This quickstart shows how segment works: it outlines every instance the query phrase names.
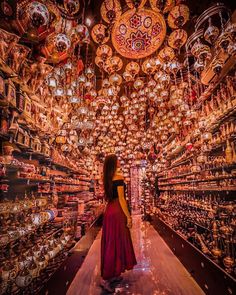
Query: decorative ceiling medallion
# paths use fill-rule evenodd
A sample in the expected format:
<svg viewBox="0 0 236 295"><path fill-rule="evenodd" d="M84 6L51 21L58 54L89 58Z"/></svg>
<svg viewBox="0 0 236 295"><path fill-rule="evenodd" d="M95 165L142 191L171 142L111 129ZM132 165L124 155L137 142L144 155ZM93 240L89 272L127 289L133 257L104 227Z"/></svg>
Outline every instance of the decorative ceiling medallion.
<svg viewBox="0 0 236 295"><path fill-rule="evenodd" d="M141 10L132 9L124 13L115 23L112 32L112 41L113 45L118 53L127 58L138 59L146 57L150 55L160 47L164 40L166 33L166 26L164 18L161 14L155 11L148 9L139 9Z"/></svg>

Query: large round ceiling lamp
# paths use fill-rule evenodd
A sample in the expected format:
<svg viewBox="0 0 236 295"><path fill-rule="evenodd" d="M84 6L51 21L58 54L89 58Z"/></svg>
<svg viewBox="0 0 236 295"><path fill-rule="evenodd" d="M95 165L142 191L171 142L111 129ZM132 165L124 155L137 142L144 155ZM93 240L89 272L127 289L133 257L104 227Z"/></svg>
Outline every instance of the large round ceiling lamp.
<svg viewBox="0 0 236 295"><path fill-rule="evenodd" d="M160 47L164 40L166 33L166 26L164 18L161 14L155 11L148 9L139 9L141 10L132 9L124 13L115 23L112 32L112 41L113 45L118 53L127 58L138 59L146 57L150 55L154 52Z"/></svg>
<svg viewBox="0 0 236 295"><path fill-rule="evenodd" d="M109 41L110 33L106 26L100 23L95 25L92 30L91 35L94 41L99 44L103 44Z"/></svg>
<svg viewBox="0 0 236 295"><path fill-rule="evenodd" d="M173 31L170 35L168 39L168 42L169 46L175 49L180 49L186 42L188 37L186 31L182 29L178 29L178 30Z"/></svg>
<svg viewBox="0 0 236 295"><path fill-rule="evenodd" d="M126 0L126 4L127 4L129 8L133 9L134 8L143 8L143 7L147 1L148 0Z"/></svg>
<svg viewBox="0 0 236 295"><path fill-rule="evenodd" d="M167 19L169 27L173 29L181 28L189 19L189 8L185 5L181 4L172 8Z"/></svg>
<svg viewBox="0 0 236 295"><path fill-rule="evenodd" d="M106 0L102 3L101 8L101 15L103 20L108 23L112 23L118 19L121 15L122 13L121 6L119 0Z"/></svg>
<svg viewBox="0 0 236 295"><path fill-rule="evenodd" d="M154 10L159 11L163 11L163 13L167 13L168 12L173 8L175 4L175 0L168 0L164 1L156 0L149 0L151 8Z"/></svg>

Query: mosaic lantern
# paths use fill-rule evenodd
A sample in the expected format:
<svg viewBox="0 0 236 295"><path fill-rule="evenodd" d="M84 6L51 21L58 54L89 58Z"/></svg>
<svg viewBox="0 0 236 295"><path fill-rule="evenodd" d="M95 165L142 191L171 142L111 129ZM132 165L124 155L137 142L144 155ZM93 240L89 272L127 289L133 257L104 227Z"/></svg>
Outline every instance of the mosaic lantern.
<svg viewBox="0 0 236 295"><path fill-rule="evenodd" d="M68 39L67 35L63 34L60 33L55 36L54 43L56 48L58 52L63 52L67 51L70 47L71 46L71 42L69 38Z"/></svg>
<svg viewBox="0 0 236 295"><path fill-rule="evenodd" d="M138 63L133 61L129 62L126 66L125 71L131 74L131 76L135 76L139 73L140 69L140 67Z"/></svg>
<svg viewBox="0 0 236 295"><path fill-rule="evenodd" d="M154 74L154 73L156 69L156 64L155 59L151 58L149 58L145 60L142 65L142 71L148 75Z"/></svg>
<svg viewBox="0 0 236 295"><path fill-rule="evenodd" d="M121 85L122 81L122 77L118 74L116 73L114 74L109 77L109 82L112 84L110 85L117 86Z"/></svg>
<svg viewBox="0 0 236 295"><path fill-rule="evenodd" d="M168 0L164 1L154 0L149 0L151 8L154 10L159 11L163 11L164 14L170 11L175 5L175 0Z"/></svg>
<svg viewBox="0 0 236 295"><path fill-rule="evenodd" d="M102 69L104 65L104 61L100 56L96 56L95 59L95 64L101 69Z"/></svg>
<svg viewBox="0 0 236 295"><path fill-rule="evenodd" d="M88 28L84 25L80 24L78 25L72 29L71 38L74 43L89 43L90 41L90 37Z"/></svg>
<svg viewBox="0 0 236 295"><path fill-rule="evenodd" d="M189 19L189 8L185 5L181 4L172 8L168 16L167 20L170 27L170 28L175 29L183 27L183 26Z"/></svg>
<svg viewBox="0 0 236 295"><path fill-rule="evenodd" d="M119 0L106 0L102 3L101 8L101 15L103 20L108 23L112 23L117 20L121 16L122 12L121 7Z"/></svg>
<svg viewBox="0 0 236 295"><path fill-rule="evenodd" d="M123 66L123 62L121 58L117 56L115 56L111 57L108 61L108 63L111 68L113 72L116 72L120 70Z"/></svg>
<svg viewBox="0 0 236 295"><path fill-rule="evenodd" d="M146 57L150 55L154 52L160 47L164 40L166 33L166 26L164 18L160 13L147 9L142 8L138 10L132 9L125 12L115 23L113 27L112 34L112 41L113 45L118 53L127 58L138 59Z"/></svg>
<svg viewBox="0 0 236 295"><path fill-rule="evenodd" d="M139 9L143 7L147 1L148 0L126 0L126 3L128 7L132 9L135 8L137 9L138 7Z"/></svg>
<svg viewBox="0 0 236 295"><path fill-rule="evenodd" d="M45 26L48 25L50 17L49 12L46 6L40 2L34 1L30 3L27 8L27 11L29 15L33 26L34 26L37 28L41 26Z"/></svg>
<svg viewBox="0 0 236 295"><path fill-rule="evenodd" d="M160 51L158 55L158 58L162 61L166 63L172 60L175 56L174 50L170 47L167 46L165 47L161 50Z"/></svg>
<svg viewBox="0 0 236 295"><path fill-rule="evenodd" d="M205 32L204 33L204 38L208 43L213 44L214 44L214 43L219 35L219 29L215 26L212 25L212 22L210 17L209 20L209 25Z"/></svg>
<svg viewBox="0 0 236 295"><path fill-rule="evenodd" d="M101 45L97 48L96 55L102 58L102 60L106 60L106 59L111 57L112 55L112 51L111 47L110 47L107 45Z"/></svg>
<svg viewBox="0 0 236 295"><path fill-rule="evenodd" d="M95 43L102 44L107 43L110 37L110 32L105 25L101 24L96 24L93 28L91 34L92 37Z"/></svg>
<svg viewBox="0 0 236 295"><path fill-rule="evenodd" d="M178 29L174 31L169 35L168 42L169 46L175 49L180 49L186 42L188 37L186 31L182 29Z"/></svg>
<svg viewBox="0 0 236 295"><path fill-rule="evenodd" d="M71 15L72 15L76 14L79 10L80 8L80 4L78 0L64 0L64 7L67 12Z"/></svg>

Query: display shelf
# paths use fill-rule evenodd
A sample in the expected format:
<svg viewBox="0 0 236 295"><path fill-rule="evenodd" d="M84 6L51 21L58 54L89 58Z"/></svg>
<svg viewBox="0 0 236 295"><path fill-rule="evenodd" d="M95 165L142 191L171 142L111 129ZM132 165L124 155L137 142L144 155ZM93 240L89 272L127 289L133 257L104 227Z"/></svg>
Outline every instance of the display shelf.
<svg viewBox="0 0 236 295"><path fill-rule="evenodd" d="M207 295L218 294L235 294L236 290L236 280L229 274L217 264L210 259L197 248L192 244L188 241L181 235L170 227L165 221L161 220L156 214L151 217L151 222L158 232L169 246L174 253L180 260L198 283Z"/></svg>
<svg viewBox="0 0 236 295"><path fill-rule="evenodd" d="M192 192L197 191L202 192L206 191L219 192L225 191L224 192L230 191L234 192L235 191L236 193L236 187L222 187L216 188L210 187L208 188L198 188L200 189L194 188L181 188L183 189L178 188L166 189L167 188L163 189L161 189L159 190L163 192L166 191L181 191Z"/></svg>
<svg viewBox="0 0 236 295"><path fill-rule="evenodd" d="M164 184L159 184L159 186L177 185L182 184L189 184L193 183L210 182L215 181L219 180L217 181L228 179L236 179L236 175L231 175L229 176L225 175L221 175L223 176L209 178L207 179L190 180L188 181L176 182Z"/></svg>

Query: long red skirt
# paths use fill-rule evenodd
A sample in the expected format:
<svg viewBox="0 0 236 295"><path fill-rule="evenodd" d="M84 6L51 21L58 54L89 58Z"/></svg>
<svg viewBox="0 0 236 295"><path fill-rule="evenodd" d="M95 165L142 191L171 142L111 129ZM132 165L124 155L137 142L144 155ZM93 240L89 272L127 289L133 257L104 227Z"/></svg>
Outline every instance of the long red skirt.
<svg viewBox="0 0 236 295"><path fill-rule="evenodd" d="M121 207L118 198L108 203L104 216L103 225L101 247L101 274L102 278L106 280L119 276L123 271L131 269L137 264L131 238L130 231L127 227L127 219Z"/></svg>

